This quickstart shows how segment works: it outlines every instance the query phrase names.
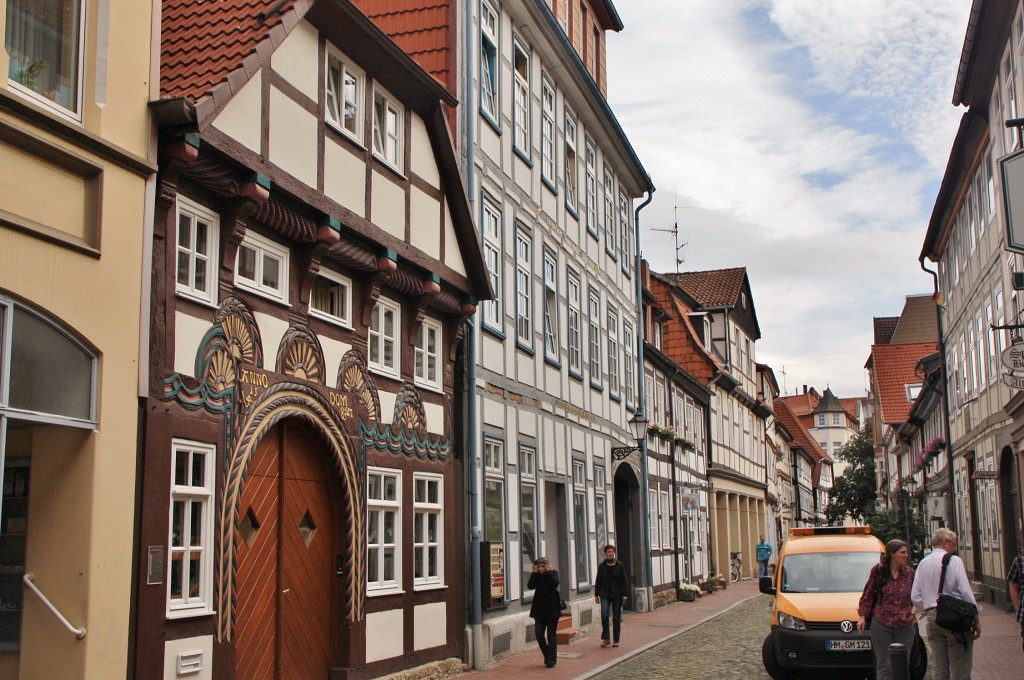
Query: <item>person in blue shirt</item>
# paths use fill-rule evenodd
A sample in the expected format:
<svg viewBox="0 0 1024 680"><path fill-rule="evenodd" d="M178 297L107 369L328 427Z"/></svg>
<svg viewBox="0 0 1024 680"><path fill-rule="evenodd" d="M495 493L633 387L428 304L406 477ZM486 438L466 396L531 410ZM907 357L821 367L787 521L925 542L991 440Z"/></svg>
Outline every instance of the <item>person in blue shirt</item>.
<svg viewBox="0 0 1024 680"><path fill-rule="evenodd" d="M760 541L756 546L756 555L759 566L759 576L765 576L769 575L768 570L769 561L773 551L773 547L765 540L765 535L760 535Z"/></svg>

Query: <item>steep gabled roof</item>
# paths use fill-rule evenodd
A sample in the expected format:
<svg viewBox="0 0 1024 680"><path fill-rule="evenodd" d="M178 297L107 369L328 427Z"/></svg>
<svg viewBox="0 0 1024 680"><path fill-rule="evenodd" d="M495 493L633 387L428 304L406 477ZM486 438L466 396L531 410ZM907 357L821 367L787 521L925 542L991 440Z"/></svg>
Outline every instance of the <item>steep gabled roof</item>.
<svg viewBox="0 0 1024 680"><path fill-rule="evenodd" d="M829 388L827 387L819 402L814 408L812 412L816 414L819 413L825 413L840 412L845 411L839 401Z"/></svg>
<svg viewBox="0 0 1024 680"><path fill-rule="evenodd" d="M735 305L740 297L746 277L746 268L736 268L667 274L664 275L675 283L702 307L707 308L723 307Z"/></svg>
<svg viewBox="0 0 1024 680"><path fill-rule="evenodd" d="M812 469L812 485L817 488L820 478L821 469L823 464L831 465L833 460L816 442L807 429L789 407L785 400L780 400L775 402L776 407L775 411L777 420L791 435L793 439L791 446L802 448L815 460Z"/></svg>
<svg viewBox="0 0 1024 680"><path fill-rule="evenodd" d="M891 340L894 333L899 322L899 316L894 316L890 317L873 317L874 337L873 344L888 344Z"/></svg>
<svg viewBox="0 0 1024 680"><path fill-rule="evenodd" d="M650 289L661 305L675 318L667 327L663 339L663 352L679 366L706 386L718 371L724 370L724 365L710 352L704 346L699 335L691 322L690 315L693 311L682 299L674 285L662 275L651 272Z"/></svg>
<svg viewBox="0 0 1024 680"><path fill-rule="evenodd" d="M441 102L453 107L458 100L386 35L349 0L164 0L161 30L160 105L184 105L183 122L191 122L201 131L263 66L302 19L331 28L331 39L362 55L373 55L380 65L373 77L427 121Z"/></svg>
<svg viewBox="0 0 1024 680"><path fill-rule="evenodd" d="M939 345L934 342L921 342L890 345L873 345L872 350L875 369L875 379L880 407L880 418L882 423L896 425L907 421L912 404L907 395L906 386L921 383L921 378L914 372L918 362L922 357L937 351Z"/></svg>

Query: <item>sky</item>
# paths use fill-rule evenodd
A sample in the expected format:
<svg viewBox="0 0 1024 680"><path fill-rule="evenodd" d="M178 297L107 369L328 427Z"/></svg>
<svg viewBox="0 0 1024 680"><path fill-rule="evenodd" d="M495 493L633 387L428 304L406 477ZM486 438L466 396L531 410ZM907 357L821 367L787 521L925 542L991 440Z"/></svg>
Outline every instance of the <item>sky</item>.
<svg viewBox="0 0 1024 680"><path fill-rule="evenodd" d="M656 189L653 202L640 212L641 251L656 272L676 272L671 229L678 224L680 272L746 266L761 334L756 346L756 361L771 366L785 395L809 385L845 397L864 396L867 382L864 367L873 339L872 317L899 316L907 295L932 293L932 279L917 263L927 226L963 108L951 104L971 0L619 0L614 4L626 28L607 37L608 99Z"/></svg>

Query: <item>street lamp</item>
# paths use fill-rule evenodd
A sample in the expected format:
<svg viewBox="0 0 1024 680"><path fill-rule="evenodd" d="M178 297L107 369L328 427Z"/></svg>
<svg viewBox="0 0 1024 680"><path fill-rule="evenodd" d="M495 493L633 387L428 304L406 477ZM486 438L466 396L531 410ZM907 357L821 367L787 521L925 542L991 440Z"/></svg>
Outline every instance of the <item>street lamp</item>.
<svg viewBox="0 0 1024 680"><path fill-rule="evenodd" d="M914 476L908 476L902 483L898 493L899 500L902 506L904 519L906 540L908 546L911 546L910 521L909 512L911 496L913 489L918 483Z"/></svg>
<svg viewBox="0 0 1024 680"><path fill-rule="evenodd" d="M639 450L643 442L647 436L649 422L642 412L638 411L634 416L627 421L631 432L632 432L637 443L636 446L613 447L610 451L614 460L621 460L627 457L632 451Z"/></svg>

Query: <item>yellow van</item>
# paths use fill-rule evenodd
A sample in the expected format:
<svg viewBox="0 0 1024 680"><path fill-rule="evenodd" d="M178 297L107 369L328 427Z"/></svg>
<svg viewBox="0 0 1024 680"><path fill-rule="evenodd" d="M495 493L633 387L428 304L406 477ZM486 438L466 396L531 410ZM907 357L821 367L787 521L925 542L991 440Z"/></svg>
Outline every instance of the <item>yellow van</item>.
<svg viewBox="0 0 1024 680"><path fill-rule="evenodd" d="M789 680L804 671L839 671L870 677L874 666L870 637L867 631L860 635L856 630L858 602L872 566L879 562L884 546L879 539L871 535L869 527L806 527L791 529L789 537L780 550L775 575L760 577L760 592L774 596L771 618L771 629L762 646L762 658L765 669L774 680ZM819 677L834 677L830 674Z"/></svg>

